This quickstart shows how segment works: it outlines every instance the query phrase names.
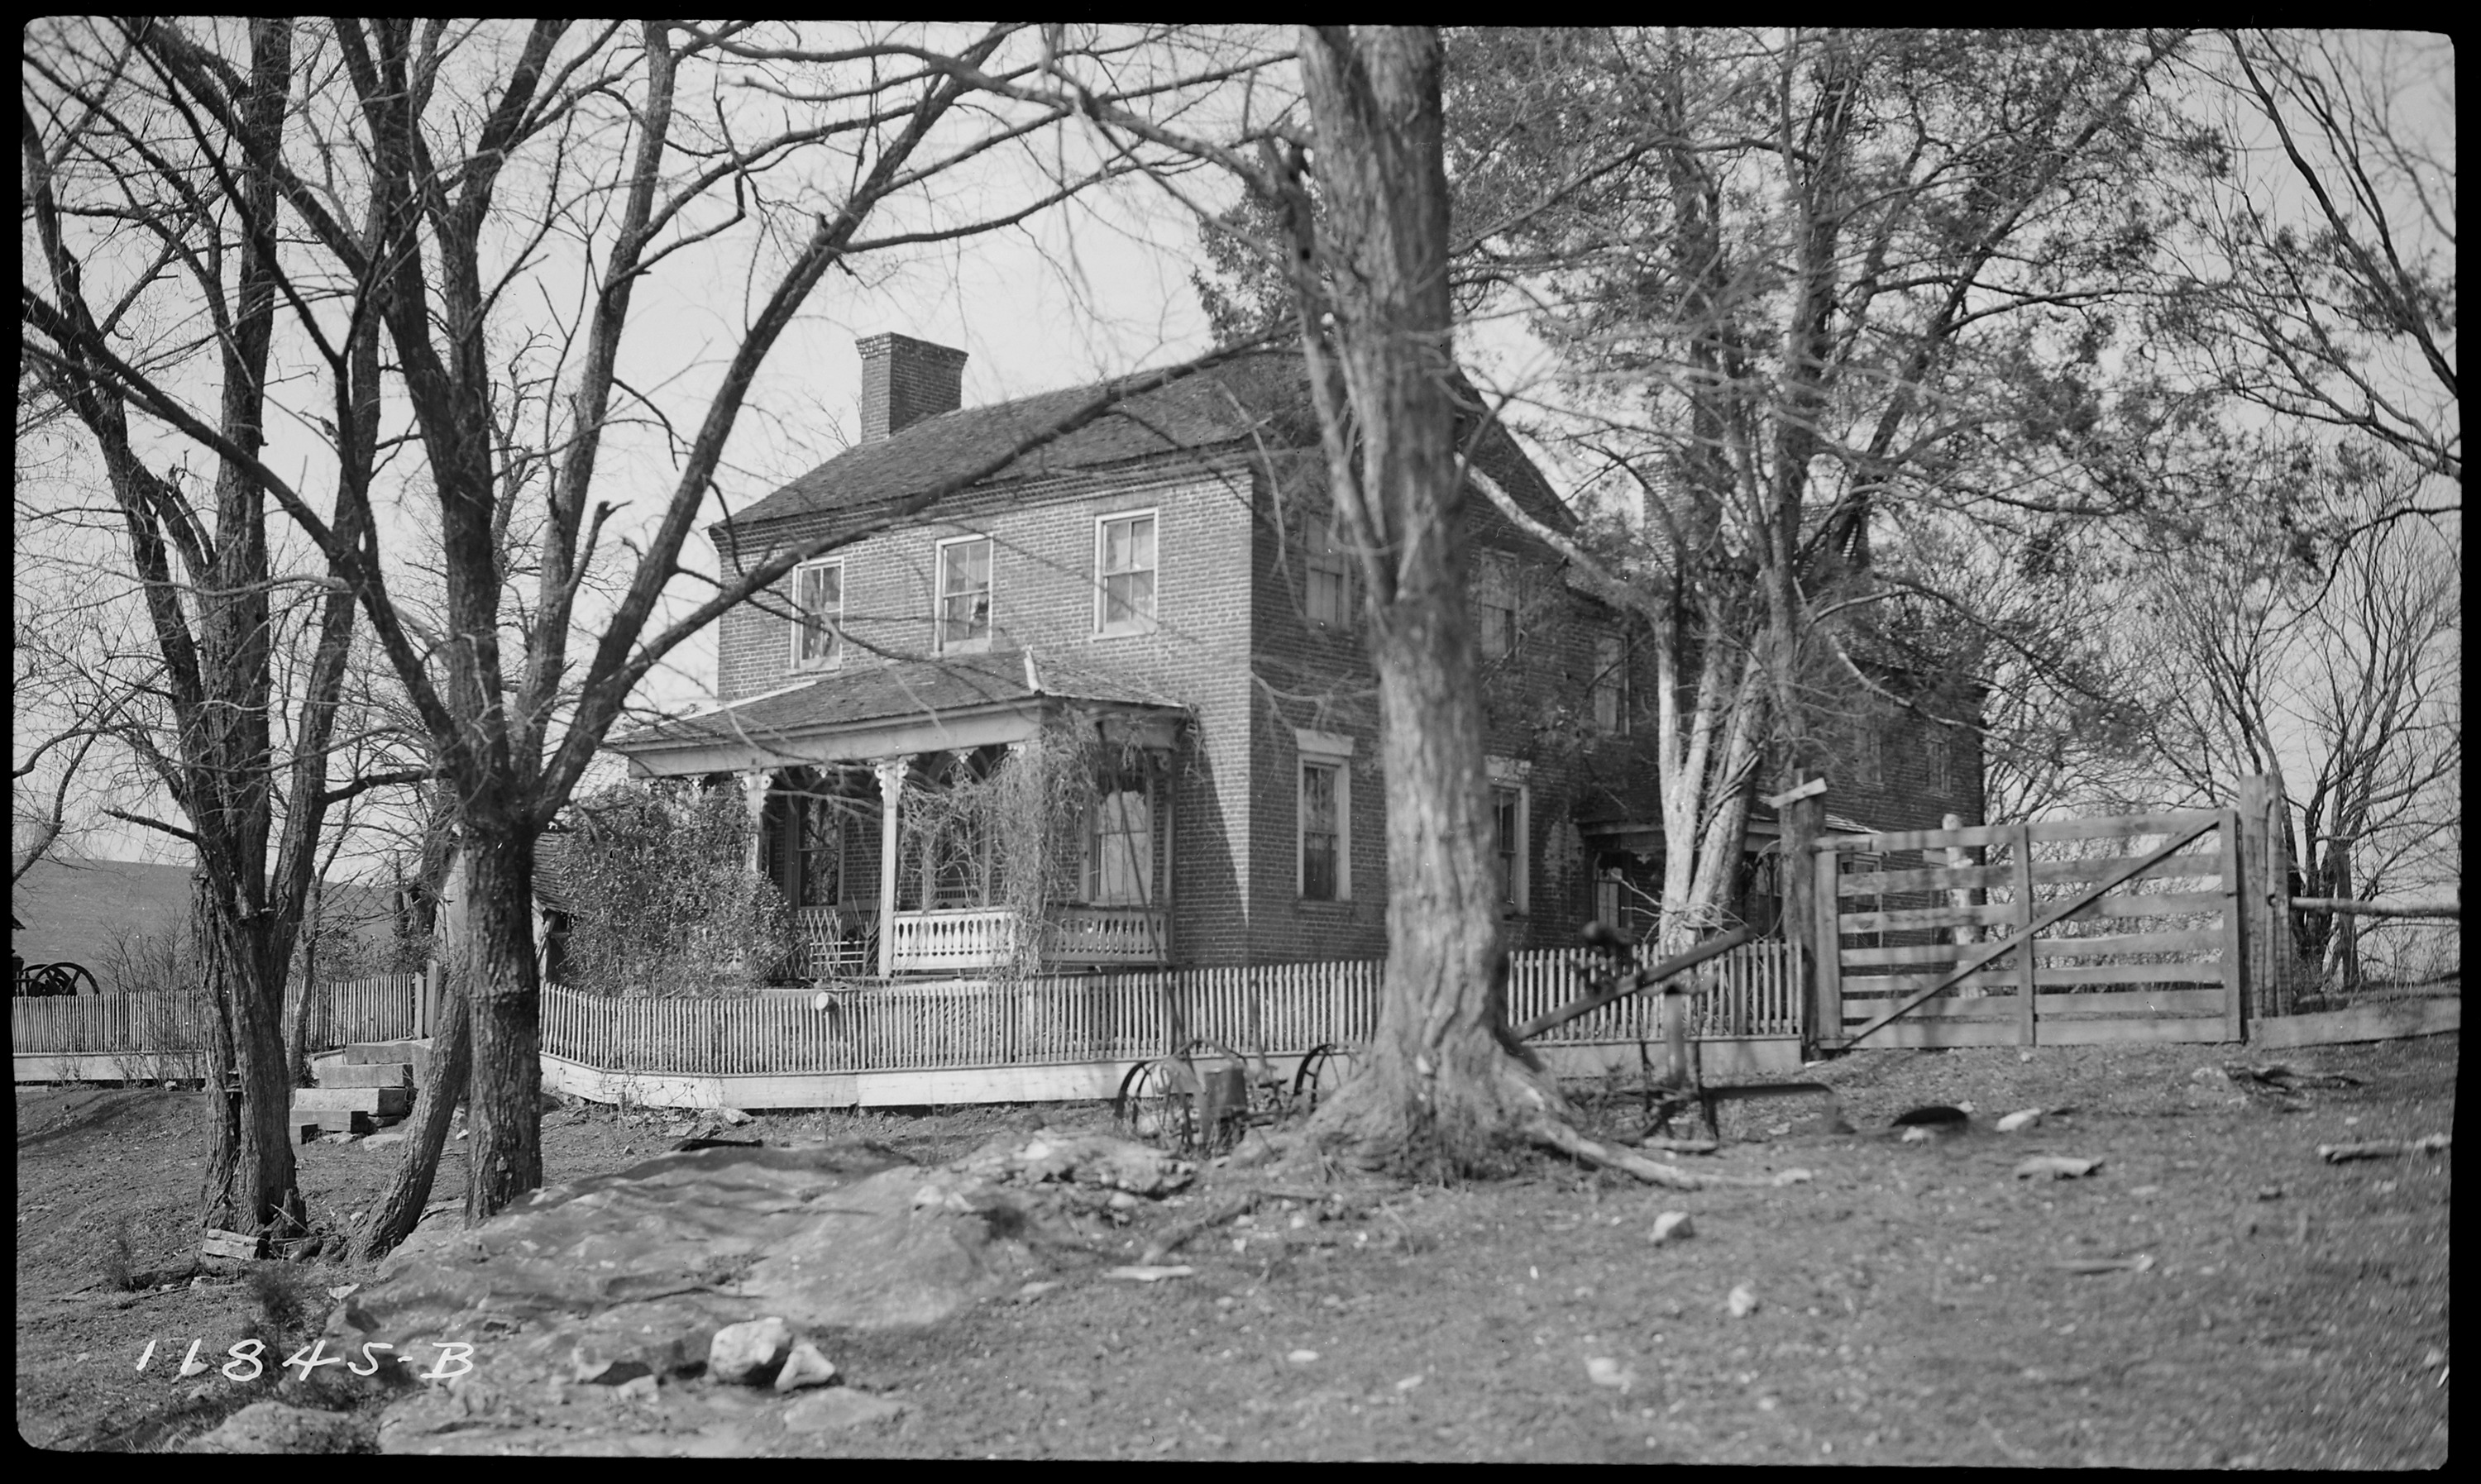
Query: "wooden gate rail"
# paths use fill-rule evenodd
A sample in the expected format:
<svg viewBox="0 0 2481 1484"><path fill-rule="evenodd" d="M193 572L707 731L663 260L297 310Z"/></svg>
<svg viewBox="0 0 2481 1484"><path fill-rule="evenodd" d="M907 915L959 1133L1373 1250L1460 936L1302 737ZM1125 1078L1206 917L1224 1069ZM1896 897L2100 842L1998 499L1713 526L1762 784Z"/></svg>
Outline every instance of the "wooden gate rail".
<svg viewBox="0 0 2481 1484"><path fill-rule="evenodd" d="M2104 893L2166 860L2190 842L2226 821L2217 816L2173 836L2155 850L2106 872L2090 886L2032 917L2009 936L1961 956L1956 966L1844 1040L1845 1047L1854 1045L2011 950L2021 949L2023 1016L2029 1035L2036 1006L2033 939L2036 932L2091 904ZM1830 905L1833 901L1833 846L1812 846L1821 863L1821 892ZM2029 827L2017 826L2017 861L2020 882L2029 888ZM2029 891L2020 900L2030 901Z"/></svg>

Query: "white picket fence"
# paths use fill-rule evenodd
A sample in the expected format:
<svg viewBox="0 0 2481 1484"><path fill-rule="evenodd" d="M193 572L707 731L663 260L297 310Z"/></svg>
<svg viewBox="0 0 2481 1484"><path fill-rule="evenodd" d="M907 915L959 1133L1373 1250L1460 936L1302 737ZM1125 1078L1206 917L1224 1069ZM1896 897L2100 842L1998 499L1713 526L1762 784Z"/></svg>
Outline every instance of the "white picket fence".
<svg viewBox="0 0 2481 1484"><path fill-rule="evenodd" d="M1108 1062L1164 1055L1201 1038L1254 1055L1297 1054L1323 1044L1363 1043L1375 1028L1384 962L1339 961L1054 977L1008 983L976 979L884 983L828 990L663 998L611 998L550 985L540 995L542 1052L602 1070L694 1075L800 1074ZM13 1049L21 1054L183 1053L204 1050L207 1031L203 998L193 993L13 1000ZM1797 1035L1800 1002L1789 945L1761 942L1737 948L1698 971L1711 990L1697 997L1692 1032L1700 1037ZM416 1034L421 976L405 975L324 984L310 1013L309 1051ZM1517 1025L1583 996L1599 961L1581 950L1512 954L1505 1010ZM1640 993L1535 1037L1536 1045L1615 1044L1658 1038L1655 997Z"/></svg>
<svg viewBox="0 0 2481 1484"><path fill-rule="evenodd" d="M205 994L196 990L11 999L13 1049L17 1054L173 1054L202 1052L209 1046L209 1010ZM308 1052L325 1052L357 1042L399 1039L415 1035L420 975L399 975L323 984L312 1003L304 1036ZM298 991L287 999L287 1027L299 1005Z"/></svg>
<svg viewBox="0 0 2481 1484"><path fill-rule="evenodd" d="M1202 1038L1249 1054L1296 1054L1319 1045L1365 1042L1375 1027L1384 963L1352 960L1034 979L1011 985L985 980L895 983L804 993L761 992L724 997L614 999L551 986L542 994L542 1051L548 1054L606 1070L686 1075L781 1075L1104 1062L1159 1056ZM1756 942L1705 966L1713 989L1696 998L1698 1036L1788 1036L1799 1033L1797 986L1788 945ZM1507 1018L1517 1024L1583 996L1594 958L1580 950L1512 955ZM1540 1045L1620 1043L1658 1038L1658 1010L1641 993L1536 1037Z"/></svg>

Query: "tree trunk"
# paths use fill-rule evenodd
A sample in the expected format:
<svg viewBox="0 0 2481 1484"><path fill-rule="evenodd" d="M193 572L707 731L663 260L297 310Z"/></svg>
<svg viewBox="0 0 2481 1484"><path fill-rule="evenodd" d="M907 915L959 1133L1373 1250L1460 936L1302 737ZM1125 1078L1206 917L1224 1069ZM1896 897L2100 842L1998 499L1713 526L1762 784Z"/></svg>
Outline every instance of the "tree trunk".
<svg viewBox="0 0 2481 1484"><path fill-rule="evenodd" d="M418 1091L412 1137L405 1144L396 1173L363 1227L356 1249L356 1262L373 1262L392 1251L412 1233L429 1202L456 1106L464 1098L471 1068L469 1023L465 989L468 974L463 965L453 960L443 983L430 1059Z"/></svg>
<svg viewBox="0 0 2481 1484"><path fill-rule="evenodd" d="M467 1007L472 1062L469 1085L468 1220L484 1220L541 1184L539 1008L532 928L533 835L522 824L507 820L480 822L469 813L464 840L467 868L465 912L470 934Z"/></svg>
<svg viewBox="0 0 2481 1484"><path fill-rule="evenodd" d="M1388 828L1390 955L1375 1038L1364 1068L1315 1119L1313 1136L1357 1164L1451 1175L1502 1167L1529 1122L1559 1107L1555 1085L1506 1030L1498 884L1486 789L1475 640L1466 618L1460 546L1461 479L1454 435L1439 37L1426 29L1305 30L1302 63L1316 126L1318 172L1332 218L1315 233L1334 287L1332 343L1350 417L1319 359L1320 314L1302 304L1325 431L1332 494L1375 580L1368 586L1371 654L1378 673Z"/></svg>
<svg viewBox="0 0 2481 1484"><path fill-rule="evenodd" d="M236 1182L242 1140L243 1104L236 1038L237 1018L228 968L203 878L194 878L191 930L194 961L209 1007L210 1056L204 1100L208 1126L208 1153L199 1199L200 1226L205 1229L233 1230L241 1225Z"/></svg>

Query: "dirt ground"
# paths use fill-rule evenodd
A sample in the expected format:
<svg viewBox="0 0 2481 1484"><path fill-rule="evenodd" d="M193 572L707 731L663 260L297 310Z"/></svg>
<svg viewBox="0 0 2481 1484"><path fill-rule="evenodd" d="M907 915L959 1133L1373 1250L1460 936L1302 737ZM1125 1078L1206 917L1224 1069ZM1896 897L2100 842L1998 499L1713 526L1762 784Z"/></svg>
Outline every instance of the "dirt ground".
<svg viewBox="0 0 2481 1484"><path fill-rule="evenodd" d="M2357 1076L2363 1084L2281 1096L2195 1078L2239 1049L2179 1046L1863 1053L1813 1073L1838 1085L1848 1135L1815 1099L1739 1105L1727 1113L1725 1152L1688 1165L1760 1173L1799 1166L1815 1180L1780 1188L1671 1193L1545 1159L1524 1179L1454 1187L1393 1187L1365 1218L1298 1226L1279 1208L1198 1237L1174 1258L1194 1275L1145 1285L1099 1276L1237 1176L1212 1169L1180 1208L1149 1210L1083 1275L1037 1296L988 1304L928 1331L819 1337L849 1382L912 1406L895 1428L849 1440L850 1452L882 1456L1729 1462L2314 1468L2436 1468L2447 1458L2451 1153L2326 1164L2316 1147L2452 1132L2458 1035L2255 1057ZM274 1392L273 1383L175 1375L192 1339L216 1357L248 1334L289 1346L317 1331L331 1289L372 1274L324 1263L267 1264L236 1285L156 1288L185 1274L201 1139L196 1093L81 1088L18 1090L17 1403L20 1436L54 1448L167 1447ZM776 1115L756 1126L770 1141L865 1134L928 1162L960 1156L1004 1129L1102 1124L1107 1110L1052 1106L894 1116ZM546 1116L548 1179L611 1171L667 1145L672 1117L630 1123L602 1110ZM358 1212L385 1183L394 1153L352 1144L303 1150L302 1185L315 1213ZM1904 1144L1889 1124L1910 1106L1970 1103L1972 1132ZM2100 1159L2083 1180L2017 1179L2013 1167L2035 1153ZM2030 1133L1996 1133L2000 1113L2070 1106ZM1657 1246L1649 1233L1663 1211L1689 1212L1694 1236ZM1632 1115L1621 1098L1589 1114L1619 1133ZM463 1165L451 1155L439 1190L461 1193ZM123 1231L130 1292L112 1283Z"/></svg>

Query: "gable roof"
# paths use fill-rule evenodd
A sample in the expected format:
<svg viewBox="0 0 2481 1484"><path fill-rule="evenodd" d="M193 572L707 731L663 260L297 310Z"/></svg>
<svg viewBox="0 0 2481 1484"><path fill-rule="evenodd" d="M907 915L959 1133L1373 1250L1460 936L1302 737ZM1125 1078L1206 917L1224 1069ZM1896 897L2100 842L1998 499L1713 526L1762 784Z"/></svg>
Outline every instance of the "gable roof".
<svg viewBox="0 0 2481 1484"><path fill-rule="evenodd" d="M979 485L1019 483L1188 456L1319 448L1319 430L1301 357L1289 351L1249 353L1132 398L1085 426L1014 459ZM1099 382L942 414L910 425L889 437L859 445L803 474L713 529L720 536L729 529L836 511L867 519L987 463L1087 404L1111 383ZM1565 531L1575 519L1505 430L1494 425L1479 441L1472 460L1537 518ZM1460 401L1478 401L1459 378Z"/></svg>

